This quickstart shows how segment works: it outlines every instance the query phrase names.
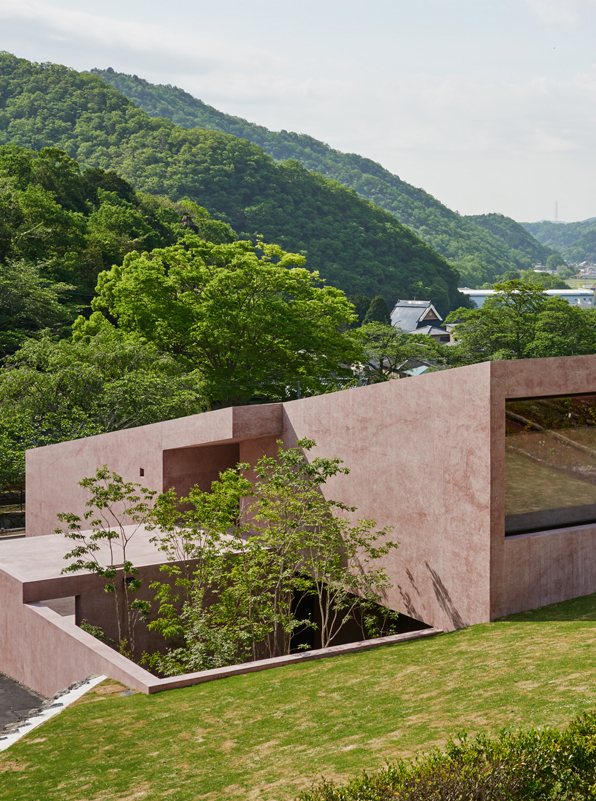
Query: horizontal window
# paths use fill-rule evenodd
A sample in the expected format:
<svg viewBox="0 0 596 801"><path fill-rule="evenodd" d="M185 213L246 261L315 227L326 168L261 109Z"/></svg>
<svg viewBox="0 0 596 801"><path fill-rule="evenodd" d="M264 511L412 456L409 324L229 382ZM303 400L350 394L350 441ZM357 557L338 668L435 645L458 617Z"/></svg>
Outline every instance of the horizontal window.
<svg viewBox="0 0 596 801"><path fill-rule="evenodd" d="M511 400L506 403L505 517L505 534L509 535L596 522L596 394L554 397L526 400Z"/></svg>

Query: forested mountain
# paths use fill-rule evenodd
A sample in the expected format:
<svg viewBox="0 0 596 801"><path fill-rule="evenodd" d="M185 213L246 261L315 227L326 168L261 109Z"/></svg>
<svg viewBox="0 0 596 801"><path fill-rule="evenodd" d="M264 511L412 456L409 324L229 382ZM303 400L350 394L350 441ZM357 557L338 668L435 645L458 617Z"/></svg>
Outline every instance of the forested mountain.
<svg viewBox="0 0 596 801"><path fill-rule="evenodd" d="M70 324L80 309L89 306L100 272L121 264L127 253L171 245L184 238L190 227L207 239L232 242L234 234L225 223L211 219L206 211L191 203L183 206L135 192L132 186L112 172L92 167L82 171L78 163L56 148L45 148L38 152L14 145L0 146L0 357L14 352L26 338L43 328L61 336L70 333Z"/></svg>
<svg viewBox="0 0 596 801"><path fill-rule="evenodd" d="M551 248L540 243L523 225L508 217L497 213L480 215L470 215L465 218L498 237L514 252L518 254L518 259L530 258L534 264L539 263L545 264L548 257L553 252Z"/></svg>
<svg viewBox="0 0 596 801"><path fill-rule="evenodd" d="M359 155L342 153L307 135L283 131L277 133L239 118L225 114L195 98L177 87L154 85L138 77L115 72L111 69L93 71L128 97L151 116L167 118L186 128L200 127L231 134L257 144L278 161L294 158L305 167L352 188L361 196L384 208L413 230L435 250L449 260L462 274L462 282L471 287L493 280L508 270L521 270L533 267L536 260L534 253L537 244L529 241L522 246L511 246L501 234L484 225L477 226L473 219L463 217L449 209L423 190L411 186L376 163Z"/></svg>
<svg viewBox="0 0 596 801"><path fill-rule="evenodd" d="M359 292L372 296L381 295L391 303L398 297L431 298L443 313L462 304L462 296L457 292L458 274L447 262L386 211L358 197L357 192L307 170L295 160L278 164L258 146L230 135L198 128L189 131L164 118L153 119L100 77L52 64L35 64L3 52L0 56L0 144L11 143L35 149L57 145L83 166L115 171L140 191L177 200L190 198L224 221L230 223L240 236L254 239L258 234L292 252L306 251L309 269L318 270L329 283L350 293Z"/></svg>
<svg viewBox="0 0 596 801"><path fill-rule="evenodd" d="M566 260L577 263L585 261L596 262L596 220L592 218L584 221L571 223L559 223L547 221L532 223L523 223L523 227L535 238L546 246L557 250Z"/></svg>

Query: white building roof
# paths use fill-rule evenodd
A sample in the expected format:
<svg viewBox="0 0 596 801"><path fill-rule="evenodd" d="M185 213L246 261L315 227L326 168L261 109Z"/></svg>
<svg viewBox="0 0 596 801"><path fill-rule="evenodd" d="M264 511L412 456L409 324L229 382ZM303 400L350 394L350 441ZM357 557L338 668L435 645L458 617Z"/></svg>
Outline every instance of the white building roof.
<svg viewBox="0 0 596 801"><path fill-rule="evenodd" d="M546 290L545 294L552 297L560 297L573 304L578 303L588 304L590 307L594 307L594 289L578 288L576 289L550 289ZM477 307L481 307L486 298L497 293L497 290L489 289L480 289L458 288L458 291L466 295L475 302Z"/></svg>

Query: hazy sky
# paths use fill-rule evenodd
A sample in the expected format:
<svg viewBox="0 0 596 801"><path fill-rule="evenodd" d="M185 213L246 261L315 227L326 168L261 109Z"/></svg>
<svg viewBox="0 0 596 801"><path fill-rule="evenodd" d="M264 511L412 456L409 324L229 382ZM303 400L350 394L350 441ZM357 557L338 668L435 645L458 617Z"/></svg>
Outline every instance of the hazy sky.
<svg viewBox="0 0 596 801"><path fill-rule="evenodd" d="M253 1L158 0L0 0L0 48L30 60L59 62L79 70L110 67L160 83L177 85L217 108L272 128L306 132L340 150L360 153L374 159L410 183L423 188L462 214L501 212L521 221L553 218L557 200L560 220L571 221L596 216L596 0L352 0Z"/></svg>

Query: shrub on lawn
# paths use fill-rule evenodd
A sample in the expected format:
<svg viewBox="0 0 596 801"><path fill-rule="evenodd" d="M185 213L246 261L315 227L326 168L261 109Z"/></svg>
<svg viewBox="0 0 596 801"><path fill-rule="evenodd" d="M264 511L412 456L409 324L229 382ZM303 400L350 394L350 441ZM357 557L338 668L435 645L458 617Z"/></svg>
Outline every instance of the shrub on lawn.
<svg viewBox="0 0 596 801"><path fill-rule="evenodd" d="M310 790L299 795L300 801L518 801L577 801L596 798L596 713L586 713L575 719L564 732L556 729L504 731L495 740L481 735L472 740L463 735L456 741L450 741L445 751L434 750L429 754L408 762L401 761L371 776L366 774L342 787L324 779Z"/></svg>

